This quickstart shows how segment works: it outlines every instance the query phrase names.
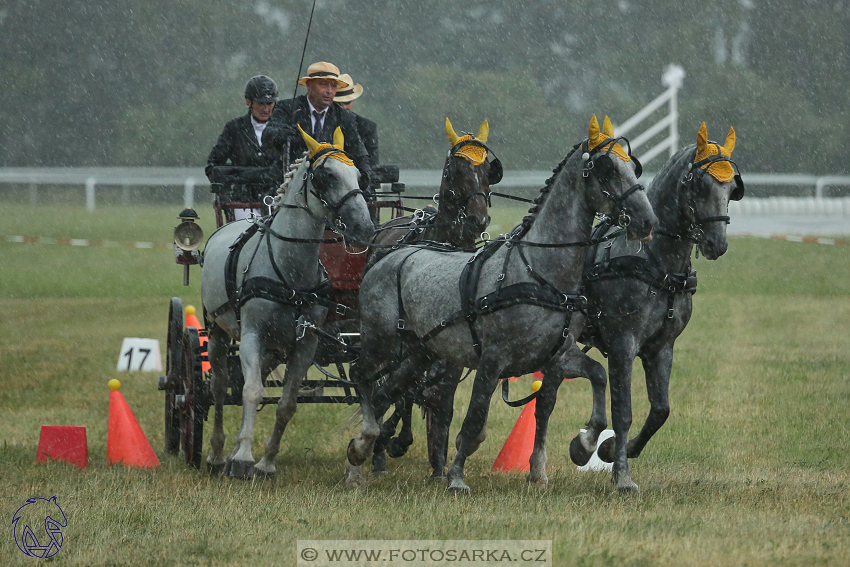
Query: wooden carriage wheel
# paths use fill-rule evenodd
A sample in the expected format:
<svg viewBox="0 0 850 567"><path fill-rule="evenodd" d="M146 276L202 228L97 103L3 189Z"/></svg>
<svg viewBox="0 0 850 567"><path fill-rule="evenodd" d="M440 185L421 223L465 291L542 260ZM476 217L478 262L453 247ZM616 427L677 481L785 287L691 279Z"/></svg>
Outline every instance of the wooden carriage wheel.
<svg viewBox="0 0 850 567"><path fill-rule="evenodd" d="M165 389L165 449L168 454L178 455L180 446L180 411L176 403L177 396L183 393L182 380L183 310L181 299L176 297L171 299L169 312L167 342L166 347L166 373L164 382L160 389Z"/></svg>
<svg viewBox="0 0 850 567"><path fill-rule="evenodd" d="M180 412L181 421L180 427L182 446L182 454L184 462L196 468L200 468L202 455L204 422L209 406L207 399L202 367L202 349L200 343L198 330L193 327L186 327L183 332L182 361L182 384L184 392Z"/></svg>

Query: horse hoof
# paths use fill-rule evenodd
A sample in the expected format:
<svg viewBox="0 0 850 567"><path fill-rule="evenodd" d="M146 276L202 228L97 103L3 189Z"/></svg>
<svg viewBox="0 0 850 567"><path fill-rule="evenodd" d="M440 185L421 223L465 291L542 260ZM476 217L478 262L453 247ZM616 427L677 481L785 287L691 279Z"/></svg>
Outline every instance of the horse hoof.
<svg viewBox="0 0 850 567"><path fill-rule="evenodd" d="M275 471L266 471L260 470L255 468L254 478L261 480L273 480L275 476Z"/></svg>
<svg viewBox="0 0 850 567"><path fill-rule="evenodd" d="M609 463L613 463L615 459L615 448L616 446L615 437L610 437L601 443L597 451L598 457L604 462Z"/></svg>
<svg viewBox="0 0 850 567"><path fill-rule="evenodd" d="M548 489L548 477L541 477L537 476L533 477L530 475L528 475L526 480L529 485L534 485L542 489Z"/></svg>
<svg viewBox="0 0 850 567"><path fill-rule="evenodd" d="M392 458L398 458L404 456L408 450L409 445L405 445L397 438L392 438L389 444L386 449L387 455Z"/></svg>
<svg viewBox="0 0 850 567"><path fill-rule="evenodd" d="M361 467L351 464L350 461L346 460L345 465L345 481L346 485L358 487L365 486L367 483L362 474Z"/></svg>
<svg viewBox="0 0 850 567"><path fill-rule="evenodd" d="M348 445L347 450L347 461L355 466L360 466L365 462L366 458L365 456L361 456L358 452L355 445L355 439L351 439Z"/></svg>
<svg viewBox="0 0 850 567"><path fill-rule="evenodd" d="M587 464L593 454L585 449L578 436L573 438L570 444L569 451L572 462L578 466L583 466Z"/></svg>
<svg viewBox="0 0 850 567"><path fill-rule="evenodd" d="M448 483L448 476L444 474L432 473L433 474L429 477L429 481L433 482Z"/></svg>
<svg viewBox="0 0 850 567"><path fill-rule="evenodd" d="M465 484L462 480L456 479L451 481L451 482L447 488L447 492L451 494L461 494L471 496L471 490L469 486Z"/></svg>
<svg viewBox="0 0 850 567"><path fill-rule="evenodd" d="M255 463L251 461L234 461L229 462L229 476L236 479L249 480L255 476Z"/></svg>
<svg viewBox="0 0 850 567"><path fill-rule="evenodd" d="M622 496L630 496L639 494L639 488L634 482L630 482L625 484L617 486L618 493Z"/></svg>
<svg viewBox="0 0 850 567"><path fill-rule="evenodd" d="M210 475L221 475L225 474L225 470L226 464L225 462L217 463L213 463L207 462L207 469Z"/></svg>
<svg viewBox="0 0 850 567"><path fill-rule="evenodd" d="M373 469L371 474L374 476L380 476L389 475L388 470L384 469L384 470Z"/></svg>

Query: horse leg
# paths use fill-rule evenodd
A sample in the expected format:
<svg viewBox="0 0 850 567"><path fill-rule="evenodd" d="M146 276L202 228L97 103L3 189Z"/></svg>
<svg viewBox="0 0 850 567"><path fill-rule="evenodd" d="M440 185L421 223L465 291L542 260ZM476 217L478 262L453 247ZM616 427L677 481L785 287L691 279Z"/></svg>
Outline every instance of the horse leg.
<svg viewBox="0 0 850 567"><path fill-rule="evenodd" d="M253 478L255 463L252 452L252 446L254 438L254 426L258 406L262 400L263 390L261 375L262 359L261 338L254 332L247 334L243 331L240 347L240 356L243 374L245 380L243 388L243 414L240 430L235 439L235 446L227 461L227 471L230 476L236 478Z"/></svg>
<svg viewBox="0 0 850 567"><path fill-rule="evenodd" d="M432 388L436 388L433 404L429 407L428 412L427 432L429 461L432 467L431 479L447 480L445 470L447 458L449 430L453 417L453 407L455 394L463 371L463 367L448 366L440 377L439 382Z"/></svg>
<svg viewBox="0 0 850 567"><path fill-rule="evenodd" d="M406 454L407 450L413 444L412 425L412 414L414 402L409 396L402 399L402 403L400 408L397 403L395 415L399 413L402 426L398 436L392 438L387 449L389 456L393 458L398 458Z"/></svg>
<svg viewBox="0 0 850 567"><path fill-rule="evenodd" d="M387 458L387 454L381 441L383 439L388 439L395 433L398 422L401 420L401 412L400 403L397 403L395 410L391 416L380 425L380 434L373 450L372 462L373 468L372 473L376 475L380 474L384 474L388 472L386 466Z"/></svg>
<svg viewBox="0 0 850 567"><path fill-rule="evenodd" d="M616 484L618 491L622 494L638 493L639 489L630 477L627 454L628 436L632 420L631 399L631 382L633 361L636 355L635 348L635 341L630 337L624 337L615 342L610 350L608 367L610 380L612 421L616 439L613 460L612 482Z"/></svg>
<svg viewBox="0 0 850 567"><path fill-rule="evenodd" d="M536 421L535 443L530 462L529 482L537 482L545 486L548 480L545 470L547 460L546 439L549 418L554 407L558 389L565 379L584 377L590 381L593 393L593 407L591 416L585 427L585 431L574 438L570 446L570 454L572 461L586 464L595 449L599 434L607 427L605 408L607 373L602 365L585 354L574 342L559 359L543 370L544 380L538 398L535 415Z"/></svg>
<svg viewBox="0 0 850 567"><path fill-rule="evenodd" d="M366 482L362 472L362 465L374 450L375 444L380 434L380 425L378 421L389 407L409 386L410 381L416 378L418 369L423 367L424 354L414 354L407 359L397 371L391 374L387 381L377 388L374 383L359 387L361 412L363 421L360 433L349 442L345 466L346 484L362 485ZM373 375L381 366L374 364L362 366L358 365L351 370L354 381L362 384L371 379ZM381 360L380 357L372 358L366 357L366 360Z"/></svg>
<svg viewBox="0 0 850 567"><path fill-rule="evenodd" d="M215 406L213 431L210 438L211 450L207 458L208 470L213 473L222 473L225 465L224 447L226 436L223 429L223 407L230 379L227 366L227 357L229 337L225 331L213 324L209 331L208 346L208 353L211 373L210 386Z"/></svg>
<svg viewBox="0 0 850 567"><path fill-rule="evenodd" d="M535 483L543 487L548 486L548 477L546 473L547 454L546 447L546 440L549 418L557 400L557 392L563 380L557 372L545 372L541 387L538 391L535 404L535 436L533 450L529 460L530 470L526 479L528 483Z"/></svg>
<svg viewBox="0 0 850 567"><path fill-rule="evenodd" d="M646 354L641 357L646 378L647 391L650 404L650 412L639 434L628 443L627 454L628 458L637 458L653 435L663 426L669 415L669 382L672 369L673 353L673 347L672 343L654 352Z"/></svg>
<svg viewBox="0 0 850 567"><path fill-rule="evenodd" d="M448 471L449 486L447 490L452 493L460 493L471 494L471 489L463 481L463 472L466 458L475 451L486 436L486 424L489 411L490 401L497 385L503 366L495 349L484 349L476 374L470 403L459 434L457 440L458 451Z"/></svg>
<svg viewBox="0 0 850 567"><path fill-rule="evenodd" d="M297 342L296 346L287 362L283 383L283 392L277 405L275 423L271 434L266 443L264 455L255 467L258 474L266 478L273 478L276 471L275 459L279 451L281 438L289 421L294 417L297 409L297 397L300 386L312 363L318 339L313 333L309 333L302 340Z"/></svg>

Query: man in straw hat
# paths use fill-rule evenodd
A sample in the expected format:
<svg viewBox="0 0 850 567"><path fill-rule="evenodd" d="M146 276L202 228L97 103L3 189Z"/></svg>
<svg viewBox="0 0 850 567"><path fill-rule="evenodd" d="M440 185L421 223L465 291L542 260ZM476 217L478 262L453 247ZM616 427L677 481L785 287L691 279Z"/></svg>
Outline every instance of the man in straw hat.
<svg viewBox="0 0 850 567"><path fill-rule="evenodd" d="M307 87L307 94L281 101L276 105L271 119L263 138L278 147L284 148L288 138L290 145L290 154L286 157L290 163L303 154L307 149L302 137L296 133L298 125L317 141L323 143L332 143L334 130L340 126L345 139L343 148L352 158L361 173L360 187L367 190L372 175L368 153L358 133L355 115L334 102L338 89L349 89L349 83L341 80L338 67L328 62L317 62L308 67L306 76L299 79L298 84Z"/></svg>
<svg viewBox="0 0 850 567"><path fill-rule="evenodd" d="M351 85L343 89L337 90L334 100L343 108L351 112L355 116L358 132L369 155L371 167L375 168L379 163L379 143L376 123L356 113L354 113L352 109L354 101L363 94L363 87L359 84L355 84L352 78L347 74L342 74L339 79Z"/></svg>

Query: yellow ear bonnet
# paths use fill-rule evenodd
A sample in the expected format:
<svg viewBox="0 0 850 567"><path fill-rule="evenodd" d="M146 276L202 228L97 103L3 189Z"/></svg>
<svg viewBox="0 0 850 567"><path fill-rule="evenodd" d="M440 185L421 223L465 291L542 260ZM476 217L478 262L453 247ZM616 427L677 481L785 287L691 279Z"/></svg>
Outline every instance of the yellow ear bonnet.
<svg viewBox="0 0 850 567"><path fill-rule="evenodd" d="M723 146L707 140L707 131L705 123L703 122L697 134L697 151L694 159L694 163L719 154L730 157L735 145L735 132L731 127ZM725 183L734 179L735 173L734 169L728 161L720 161L701 166L701 168L711 175L720 182Z"/></svg>
<svg viewBox="0 0 850 567"><path fill-rule="evenodd" d="M613 126L608 116L605 116L602 129L600 132L599 124L595 114L589 123L588 137L589 139L588 144L589 150L603 144L606 140L614 138L614 131ZM615 143L610 153L615 155L622 160L627 162L631 160L631 156L621 147L619 143ZM607 150L608 145L603 145L599 150Z"/></svg>
<svg viewBox="0 0 850 567"><path fill-rule="evenodd" d="M448 118L446 118L446 125L447 137L453 148L460 143L469 140L475 140L484 145L489 135L489 123L485 120L480 126L477 137L473 137L470 133L460 137L455 133ZM473 165L479 165L483 163L487 156L487 152L485 148L477 144L469 144L462 146L455 151L455 155L463 157Z"/></svg>

